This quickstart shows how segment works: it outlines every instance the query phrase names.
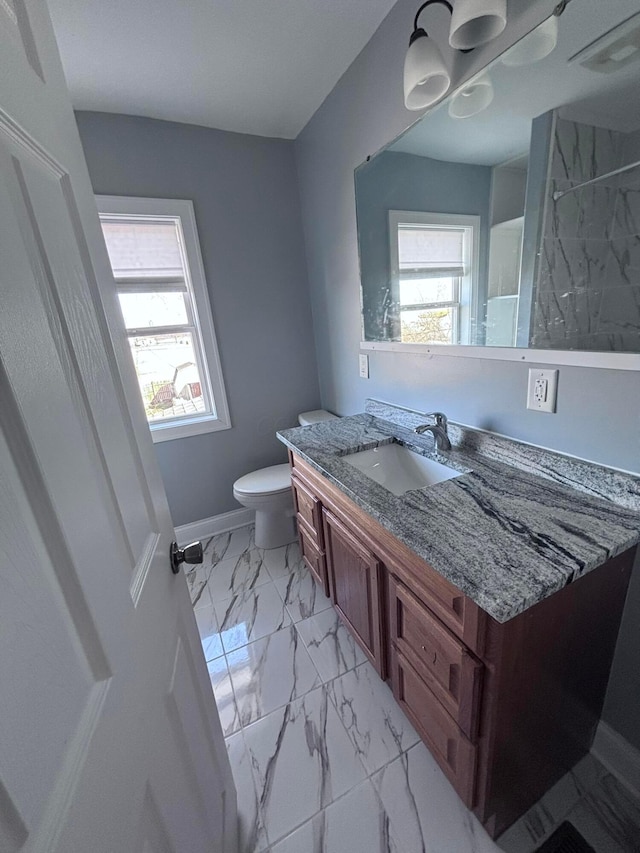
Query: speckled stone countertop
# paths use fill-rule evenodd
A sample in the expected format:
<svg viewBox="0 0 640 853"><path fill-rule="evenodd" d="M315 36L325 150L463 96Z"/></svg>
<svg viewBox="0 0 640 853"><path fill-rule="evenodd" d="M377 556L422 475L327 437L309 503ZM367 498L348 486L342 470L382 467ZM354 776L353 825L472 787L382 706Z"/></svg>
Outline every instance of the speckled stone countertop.
<svg viewBox="0 0 640 853"><path fill-rule="evenodd" d="M367 413L278 432L279 439L500 623L504 623L640 541L640 478L488 433L449 423L452 451L435 455L432 435L418 436L412 428L425 421L419 413L369 400ZM394 441L465 473L453 479L396 496L345 461L347 455Z"/></svg>

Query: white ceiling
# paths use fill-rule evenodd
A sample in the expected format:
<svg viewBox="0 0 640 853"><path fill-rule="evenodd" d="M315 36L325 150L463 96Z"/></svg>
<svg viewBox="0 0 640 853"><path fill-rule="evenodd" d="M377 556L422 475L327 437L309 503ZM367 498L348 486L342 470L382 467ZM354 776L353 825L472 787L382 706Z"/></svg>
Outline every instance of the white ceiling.
<svg viewBox="0 0 640 853"><path fill-rule="evenodd" d="M295 138L379 26L397 0L198 0L48 0L74 108L133 114L267 136Z"/></svg>

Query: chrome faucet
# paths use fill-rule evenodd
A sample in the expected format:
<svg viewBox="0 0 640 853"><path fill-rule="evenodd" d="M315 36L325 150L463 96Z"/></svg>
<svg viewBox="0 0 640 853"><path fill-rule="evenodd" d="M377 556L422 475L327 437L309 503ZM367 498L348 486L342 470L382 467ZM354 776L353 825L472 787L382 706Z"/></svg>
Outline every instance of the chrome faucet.
<svg viewBox="0 0 640 853"><path fill-rule="evenodd" d="M448 436L447 427L448 422L446 416L440 412L434 412L425 414L425 417L433 417L436 423L420 425L414 428L414 432L418 434L423 434L426 432L431 432L434 438L435 446L436 451L446 451L451 450L451 444Z"/></svg>

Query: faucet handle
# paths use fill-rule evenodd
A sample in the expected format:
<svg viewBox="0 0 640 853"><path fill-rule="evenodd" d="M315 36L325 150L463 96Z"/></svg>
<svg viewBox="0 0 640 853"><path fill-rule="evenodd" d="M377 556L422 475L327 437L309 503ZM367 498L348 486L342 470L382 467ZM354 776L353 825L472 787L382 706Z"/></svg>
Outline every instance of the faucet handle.
<svg viewBox="0 0 640 853"><path fill-rule="evenodd" d="M448 422L447 418L445 414L441 412L432 412L430 413L426 413L424 417L433 417L435 421L436 425L440 426L446 433Z"/></svg>

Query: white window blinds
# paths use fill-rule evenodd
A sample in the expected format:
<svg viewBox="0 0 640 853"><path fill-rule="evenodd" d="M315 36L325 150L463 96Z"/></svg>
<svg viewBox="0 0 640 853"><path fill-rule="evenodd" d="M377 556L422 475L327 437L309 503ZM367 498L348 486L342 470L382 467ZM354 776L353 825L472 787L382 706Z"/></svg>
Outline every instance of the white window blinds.
<svg viewBox="0 0 640 853"><path fill-rule="evenodd" d="M421 279L428 278L458 277L465 275L465 229L461 228L430 226L420 226L398 223L398 250L399 272L402 279L417 278Z"/></svg>
<svg viewBox="0 0 640 853"><path fill-rule="evenodd" d="M102 227L115 279L149 279L184 278L184 266L180 242L180 236L175 219L150 221L137 218L125 219L121 217L116 220L103 216Z"/></svg>

